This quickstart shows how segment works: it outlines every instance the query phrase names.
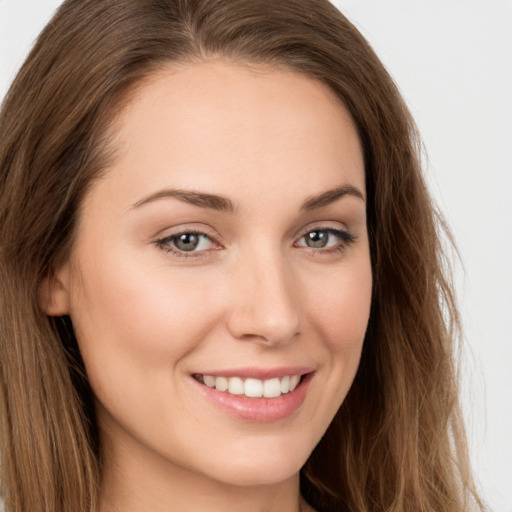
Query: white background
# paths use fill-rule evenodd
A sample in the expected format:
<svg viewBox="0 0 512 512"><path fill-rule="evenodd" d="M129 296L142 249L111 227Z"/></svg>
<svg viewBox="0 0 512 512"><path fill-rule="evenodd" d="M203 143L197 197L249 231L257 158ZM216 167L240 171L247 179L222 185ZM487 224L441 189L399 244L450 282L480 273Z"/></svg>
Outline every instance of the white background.
<svg viewBox="0 0 512 512"><path fill-rule="evenodd" d="M510 333L510 318L512 314L512 268L510 260L512 249L512 0L335 0L335 4L349 17L368 39L397 82L422 132L429 157L428 172L432 191L454 231L464 266L457 266L457 286L466 334L463 396L474 468L484 497L495 512L512 512L512 379L509 369L512 364L512 337ZM0 0L0 99L4 93L36 36L61 0Z"/></svg>

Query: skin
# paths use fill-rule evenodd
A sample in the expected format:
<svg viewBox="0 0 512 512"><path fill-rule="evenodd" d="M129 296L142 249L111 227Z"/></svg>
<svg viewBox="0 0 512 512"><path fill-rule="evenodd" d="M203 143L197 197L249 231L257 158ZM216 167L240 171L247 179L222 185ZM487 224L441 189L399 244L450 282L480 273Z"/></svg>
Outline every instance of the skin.
<svg viewBox="0 0 512 512"><path fill-rule="evenodd" d="M103 177L91 187L82 206L76 240L68 261L59 269L46 301L49 315L70 314L96 400L105 466L101 512L184 511L301 511L312 510L299 496L299 471L328 426L347 393L357 370L369 315L372 280L365 212L365 178L361 147L352 120L327 87L307 77L284 70L216 61L165 67L138 88L115 125L116 158ZM253 422L234 417L203 396L191 375L209 370L248 367L271 367L305 365L314 371L304 402L293 414L274 422ZM152 194L170 188L219 195L233 202L233 212L201 207L175 197L163 197L140 204ZM200 246L185 258L168 237L188 230L204 232ZM348 184L362 195L347 194L313 209L300 210L305 200ZM329 236L326 248L310 247L303 235L316 229ZM328 229L349 232L354 240L348 243ZM167 236L166 245L156 243Z"/></svg>

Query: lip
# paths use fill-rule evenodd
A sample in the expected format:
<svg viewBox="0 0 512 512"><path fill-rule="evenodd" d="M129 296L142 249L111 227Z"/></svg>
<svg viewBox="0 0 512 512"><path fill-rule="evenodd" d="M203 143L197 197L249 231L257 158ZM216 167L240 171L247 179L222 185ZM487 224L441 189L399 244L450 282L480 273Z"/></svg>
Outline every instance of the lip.
<svg viewBox="0 0 512 512"><path fill-rule="evenodd" d="M202 375L209 375L227 377L255 378L263 380L273 378L281 378L287 375L302 375L301 380L294 390L275 398L252 398L241 395L234 395L208 387L191 376L191 379L203 396L209 401L232 416L245 421L265 423L277 421L286 418L296 412L305 400L309 384L315 374L313 368L301 366L302 367L284 367L268 369L254 368L234 369L218 371L201 372Z"/></svg>
<svg viewBox="0 0 512 512"><path fill-rule="evenodd" d="M263 380L274 378L282 378L286 376L299 375L304 375L314 371L314 367L304 366L283 366L281 367L270 368L248 367L235 369L211 370L196 372L194 374L209 375L219 377L239 377L243 379L252 378Z"/></svg>

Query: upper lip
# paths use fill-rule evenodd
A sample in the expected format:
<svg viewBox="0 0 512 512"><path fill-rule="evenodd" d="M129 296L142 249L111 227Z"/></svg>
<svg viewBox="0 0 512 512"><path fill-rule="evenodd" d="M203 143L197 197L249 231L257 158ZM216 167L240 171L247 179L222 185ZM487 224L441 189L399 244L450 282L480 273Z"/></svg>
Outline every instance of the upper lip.
<svg viewBox="0 0 512 512"><path fill-rule="evenodd" d="M286 376L301 375L307 374L313 372L314 368L310 366L283 366L279 367L268 368L258 367L250 367L216 370L210 370L198 372L195 372L195 374L205 375L219 377L230 377L253 378L263 380L274 378L282 378Z"/></svg>

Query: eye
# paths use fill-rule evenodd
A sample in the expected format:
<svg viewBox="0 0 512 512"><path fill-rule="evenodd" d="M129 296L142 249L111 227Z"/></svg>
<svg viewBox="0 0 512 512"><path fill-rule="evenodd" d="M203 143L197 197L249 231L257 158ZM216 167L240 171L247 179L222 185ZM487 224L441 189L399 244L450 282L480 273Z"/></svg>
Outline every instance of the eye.
<svg viewBox="0 0 512 512"><path fill-rule="evenodd" d="M314 249L337 249L335 248L343 249L348 244L353 243L356 238L347 231L330 228L317 228L309 231L303 235L297 243L298 246L306 247Z"/></svg>
<svg viewBox="0 0 512 512"><path fill-rule="evenodd" d="M216 246L215 245L211 238L205 233L194 231L186 231L169 236L161 239L156 242L158 246L167 251L176 253L185 256L185 253L196 253L208 250Z"/></svg>

